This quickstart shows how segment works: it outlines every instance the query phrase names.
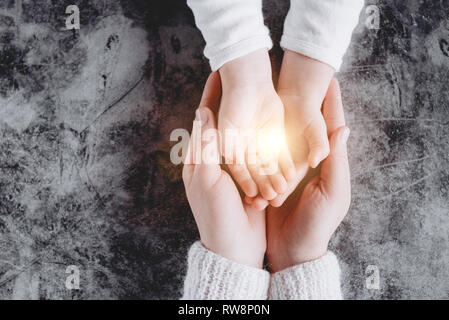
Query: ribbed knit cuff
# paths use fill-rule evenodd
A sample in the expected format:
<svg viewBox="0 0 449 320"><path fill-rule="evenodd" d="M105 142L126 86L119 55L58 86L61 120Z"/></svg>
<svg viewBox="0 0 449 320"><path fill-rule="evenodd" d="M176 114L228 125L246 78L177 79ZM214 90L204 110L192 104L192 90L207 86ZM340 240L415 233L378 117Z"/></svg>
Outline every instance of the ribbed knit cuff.
<svg viewBox="0 0 449 320"><path fill-rule="evenodd" d="M188 269L184 284L184 292L182 300L266 300L268 295L268 289L270 280L270 276L269 272L236 263L218 255L208 250L199 242L194 243L189 251L188 260Z"/></svg>
<svg viewBox="0 0 449 320"><path fill-rule="evenodd" d="M340 268L336 257L332 252L328 252L325 256L317 260L298 265L281 271L274 274L271 278L271 282L269 292L269 299L274 300L342 300L342 295L340 285Z"/></svg>

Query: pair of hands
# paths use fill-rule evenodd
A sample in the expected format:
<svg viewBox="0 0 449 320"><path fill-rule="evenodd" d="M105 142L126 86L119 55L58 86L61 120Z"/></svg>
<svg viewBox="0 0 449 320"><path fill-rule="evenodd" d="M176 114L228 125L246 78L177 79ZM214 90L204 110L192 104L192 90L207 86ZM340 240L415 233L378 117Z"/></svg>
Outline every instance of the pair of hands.
<svg viewBox="0 0 449 320"><path fill-rule="evenodd" d="M326 132L326 125L321 112L323 100L334 72L330 66L289 50L285 51L279 78L277 93L273 85L270 59L267 50L259 50L227 63L219 71L222 83L222 96L218 119L218 129L227 152L230 147L235 154L246 154L243 162L224 154L231 174L236 182L245 194L245 202L251 205L254 209L261 210L269 205L280 207L305 176L310 167L315 168L329 155L329 144ZM263 170L261 161L252 162L248 160L250 154L248 145L256 145L245 140L243 132L251 131L256 132L267 132L273 136L280 136L275 133L281 133L287 136L276 138L279 150L269 150L272 154L272 158L268 160L268 167L276 169L271 172ZM226 131L239 132L236 141L229 141Z"/></svg>
<svg viewBox="0 0 449 320"><path fill-rule="evenodd" d="M256 268L262 268L266 252L271 272L276 272L292 266L317 259L325 254L330 238L348 211L350 202L350 177L346 146L346 142L349 135L349 129L345 127L343 108L338 84L336 80L332 80L322 106L322 114L330 144L330 153L322 163L320 173L309 181L303 190L298 189L281 207L258 210L243 200L238 189L230 175L222 169L218 162L209 161L196 164L188 158L182 173L188 199L198 227L203 245L210 250L230 260ZM194 126L192 137L207 131L214 133L201 141L201 149L215 150L214 154L219 155L219 138L216 130L208 130L217 128L215 116L222 102L222 84L219 73L213 73L208 79L199 108L196 112L196 120L201 122L201 127ZM192 157L200 146L192 138L188 156ZM291 136L293 142L302 137Z"/></svg>

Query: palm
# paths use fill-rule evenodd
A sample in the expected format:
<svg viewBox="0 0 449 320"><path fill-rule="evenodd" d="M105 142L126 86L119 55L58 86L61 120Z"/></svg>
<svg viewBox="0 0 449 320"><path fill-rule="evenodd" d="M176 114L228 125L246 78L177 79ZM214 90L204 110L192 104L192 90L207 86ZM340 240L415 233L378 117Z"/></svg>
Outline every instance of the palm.
<svg viewBox="0 0 449 320"><path fill-rule="evenodd" d="M235 248L242 247L242 237L246 238L244 246L248 247L255 255L265 252L266 244L265 221L265 213L257 211L243 204L238 190L229 174L215 165L209 165L207 170L204 170L194 177L188 190L188 197L191 203L201 204L201 208L192 208L199 226L208 224L206 220L212 220L220 226L218 230L215 228L200 229L201 239L208 244L208 239L212 239L222 238L218 243L225 244L223 247L215 247L216 250L226 256L232 257L232 252L236 252ZM244 261L252 257L233 257L237 261ZM206 212L211 216L196 215L195 212ZM203 187L204 193L198 192L194 192L194 190L201 190L200 185ZM203 201L204 198L213 199L213 201Z"/></svg>
<svg viewBox="0 0 449 320"><path fill-rule="evenodd" d="M223 220L222 223L228 224L231 226L240 226L244 225L248 222L246 209L242 202L241 197L232 179L227 172L221 169L218 177L205 177L205 179L210 179L209 187L206 192L209 199L213 199L215 200L203 205L208 205L208 211L212 214L218 215L218 218ZM201 194L195 195L201 199L205 196ZM226 215L220 214L227 211Z"/></svg>
<svg viewBox="0 0 449 320"><path fill-rule="evenodd" d="M285 143L280 144L278 140L285 141L284 134L284 107L272 84L272 83L253 88L237 89L223 96L220 107L218 122L218 127L223 142L221 151L235 181L247 196L254 197L259 194L263 198L269 200L273 199L280 193L286 192L287 182L281 172L292 173L293 165ZM271 148L264 145L267 137ZM277 164L283 169L281 171Z"/></svg>
<svg viewBox="0 0 449 320"><path fill-rule="evenodd" d="M308 214L301 213L300 208L304 206L304 197L299 187L284 203L281 207L278 208L269 206L267 210L267 246L269 252L287 252L288 250L290 241L296 242L297 237L305 227L302 222Z"/></svg>
<svg viewBox="0 0 449 320"><path fill-rule="evenodd" d="M297 192L291 197L286 202L281 208L270 207L268 210L267 221L267 234L269 251L288 252L292 242L300 243L300 247L295 247L294 251L308 251L309 248L313 248L315 244L314 239L321 237L321 234L317 234L317 230L329 229L323 227L323 223L326 223L322 216L324 214L328 214L330 208L326 199L321 192L319 185L316 178L307 184L302 193ZM307 242L297 240L298 238L307 239Z"/></svg>
<svg viewBox="0 0 449 320"><path fill-rule="evenodd" d="M237 90L231 94L223 96L218 119L218 127L223 137L227 136L225 130L231 129L238 130L242 133L254 133L258 130L272 129L274 128L279 129L283 129L283 122L284 108L272 85L265 88L254 88L246 90Z"/></svg>
<svg viewBox="0 0 449 320"><path fill-rule="evenodd" d="M293 160L296 166L299 167L308 166L308 159L309 149L307 141L304 135L304 126L299 122L302 118L298 105L298 98L280 94L280 97L285 107L285 111L286 117L285 123L288 143Z"/></svg>

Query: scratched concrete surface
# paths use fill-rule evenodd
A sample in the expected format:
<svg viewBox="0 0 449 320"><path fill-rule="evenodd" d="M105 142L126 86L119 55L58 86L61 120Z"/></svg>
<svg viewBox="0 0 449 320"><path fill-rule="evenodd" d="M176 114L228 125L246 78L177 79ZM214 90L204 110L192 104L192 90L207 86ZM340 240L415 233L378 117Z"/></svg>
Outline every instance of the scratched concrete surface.
<svg viewBox="0 0 449 320"><path fill-rule="evenodd" d="M169 162L170 132L175 128L189 128L209 69L207 61L202 57L203 41L183 0L152 1L72 0L0 0L0 299L161 299L178 298L181 292L188 246L199 237L184 194L179 168ZM447 0L405 1L366 1L379 6L381 17L380 30L368 30L364 25L366 16L363 12L340 75L348 123L352 130L350 145L353 191L353 207L332 241L332 246L342 261L344 297L365 299L449 298L449 138L449 4ZM266 0L264 11L274 39L278 43L289 1ZM81 31L65 30L65 7L77 3L81 12ZM66 289L66 268L71 265L80 268L80 290ZM380 272L380 290L366 289L366 267L376 265ZM281 50L277 46L272 52L275 71L280 66Z"/></svg>

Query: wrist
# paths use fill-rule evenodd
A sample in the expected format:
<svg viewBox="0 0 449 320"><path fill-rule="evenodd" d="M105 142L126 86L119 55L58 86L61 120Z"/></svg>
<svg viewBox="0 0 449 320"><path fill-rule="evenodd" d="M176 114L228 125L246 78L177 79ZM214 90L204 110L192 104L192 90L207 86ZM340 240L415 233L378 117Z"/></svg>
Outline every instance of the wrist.
<svg viewBox="0 0 449 320"><path fill-rule="evenodd" d="M223 91L226 91L236 89L240 89L243 87L258 87L262 85L269 85L273 86L272 81L272 73L271 64L268 52L266 49L260 49L258 50L239 58L233 60L227 63L220 68L219 71L223 87Z"/></svg>
<svg viewBox="0 0 449 320"><path fill-rule="evenodd" d="M335 71L332 67L324 63L295 52L289 50L285 50L278 85L278 92L286 95L297 96L311 100L320 100L319 103L323 100Z"/></svg>
<svg viewBox="0 0 449 320"><path fill-rule="evenodd" d="M291 267L314 261L319 259L326 255L327 251L327 245L314 248L309 247L305 249L286 250L272 254L267 253L269 268L271 273L275 273Z"/></svg>
<svg viewBox="0 0 449 320"><path fill-rule="evenodd" d="M202 245L208 250L216 254L233 262L250 267L259 269L263 269L263 265L265 253L265 250L258 252L249 249L245 250L241 247L233 249L230 245L223 246L217 245L209 245L201 241Z"/></svg>

